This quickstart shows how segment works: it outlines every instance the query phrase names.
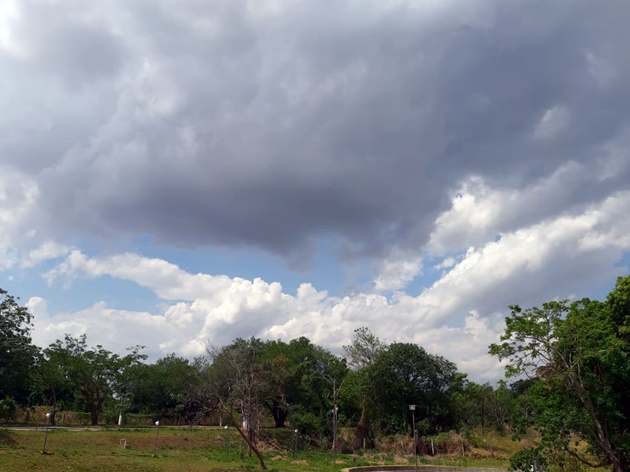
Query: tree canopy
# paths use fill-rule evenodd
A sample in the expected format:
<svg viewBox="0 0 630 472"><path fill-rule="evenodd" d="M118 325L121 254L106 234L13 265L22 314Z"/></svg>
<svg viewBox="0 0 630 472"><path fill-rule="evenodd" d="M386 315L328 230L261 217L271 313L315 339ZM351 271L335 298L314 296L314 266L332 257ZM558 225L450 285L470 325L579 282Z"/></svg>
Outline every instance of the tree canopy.
<svg viewBox="0 0 630 472"><path fill-rule="evenodd" d="M545 450L550 453L560 451L590 466L612 465L615 472L625 470L630 464L630 405L627 400L630 393L630 376L628 322L630 299L630 278L619 278L616 286L604 302L585 299L570 303L566 301L550 301L541 306L524 309L517 305L511 306L511 315L506 318L506 329L499 344L490 345L490 352L502 359L507 359L506 375L510 377L528 376L539 379L530 389L535 413L532 418L541 433ZM590 445L587 455L576 448L572 437L579 437Z"/></svg>
<svg viewBox="0 0 630 472"><path fill-rule="evenodd" d="M24 402L29 394L30 371L34 363L36 349L31 344L30 330L32 326L31 321L31 315L26 308L20 305L17 299L4 290L0 288L0 398L11 397Z"/></svg>
<svg viewBox="0 0 630 472"><path fill-rule="evenodd" d="M411 421L409 413L409 405L416 404L415 418L424 434L438 431L442 417L447 416L449 388L455 377L457 367L445 358L427 353L422 347L407 343L392 343L380 353L366 371L366 379L370 395L381 414L382 426L392 432L404 430Z"/></svg>

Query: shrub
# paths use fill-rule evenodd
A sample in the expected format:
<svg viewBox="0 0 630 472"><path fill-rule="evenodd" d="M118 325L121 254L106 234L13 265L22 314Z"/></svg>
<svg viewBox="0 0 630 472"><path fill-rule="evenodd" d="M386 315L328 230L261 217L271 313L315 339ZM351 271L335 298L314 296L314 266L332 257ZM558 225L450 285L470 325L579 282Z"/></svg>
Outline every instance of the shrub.
<svg viewBox="0 0 630 472"><path fill-rule="evenodd" d="M546 459L542 456L540 448L525 448L515 453L510 459L510 465L508 470L513 471L519 471L517 470L528 472L532 470L535 472L543 471L546 466Z"/></svg>
<svg viewBox="0 0 630 472"><path fill-rule="evenodd" d="M0 419L5 420L14 420L16 413L17 409L17 405L13 398L5 397L6 398L0 401Z"/></svg>

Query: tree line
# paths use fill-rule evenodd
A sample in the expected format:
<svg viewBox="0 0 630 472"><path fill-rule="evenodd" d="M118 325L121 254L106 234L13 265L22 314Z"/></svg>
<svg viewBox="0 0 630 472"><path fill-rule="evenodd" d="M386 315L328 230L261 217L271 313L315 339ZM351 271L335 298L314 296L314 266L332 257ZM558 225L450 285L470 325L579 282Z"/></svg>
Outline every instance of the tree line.
<svg viewBox="0 0 630 472"><path fill-rule="evenodd" d="M342 356L337 356L305 337L290 340L235 339L230 345L208 347L207 355L191 360L171 354L151 363L146 362L142 346L130 347L125 355L113 353L101 345L90 346L85 335L77 337L68 335L44 348L33 346L30 336L32 315L5 291L0 291L0 403L0 415L7 416L8 406L50 406L52 424L58 411L84 411L89 413L92 424L97 424L104 410L148 414L178 422L196 424L212 412L240 424L249 422L251 432L266 420L277 427L291 427L314 439L331 438L333 421L340 426L357 426L360 443L372 444L377 434L408 433L412 420L409 405L418 405L414 420L421 435L465 427L499 427L509 419L514 397L504 382L497 388L472 382L447 359L427 352L421 346L407 343L384 343L367 328L359 328Z"/></svg>
<svg viewBox="0 0 630 472"><path fill-rule="evenodd" d="M85 336L76 338L68 335L45 348L35 347L30 340L31 314L13 297L0 289L0 417L9 417L16 406L48 405L54 425L56 411L88 411L92 424L97 424L105 409L123 414L138 413L191 425L205 422L210 414L235 428L265 467L257 444L266 426L289 427L314 444L339 450L373 446L379 435L413 434L412 425L420 438L452 430L509 432L516 437L532 426L540 432L540 447L520 452L513 460L516 468L537 464L569 462L589 466L612 466L616 472L627 469L630 450L630 402L630 279L622 277L605 301L554 301L527 309L512 305L501 341L489 347L490 353L507 361L506 374L511 380L492 385L473 382L449 360L413 343L385 343L366 327L357 330L340 357L302 337L288 341L239 338L224 346L208 346L207 355L191 360L171 354L149 364L141 346L130 347L125 355L113 353L102 346L90 346ZM336 434L340 426L354 428L354 443L342 445Z"/></svg>

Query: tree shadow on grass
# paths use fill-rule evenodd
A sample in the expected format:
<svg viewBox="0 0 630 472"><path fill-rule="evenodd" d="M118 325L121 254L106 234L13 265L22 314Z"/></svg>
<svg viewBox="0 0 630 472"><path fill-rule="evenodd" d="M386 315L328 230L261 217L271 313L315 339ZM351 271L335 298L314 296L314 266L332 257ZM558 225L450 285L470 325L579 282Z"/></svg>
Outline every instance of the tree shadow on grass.
<svg viewBox="0 0 630 472"><path fill-rule="evenodd" d="M0 429L0 447L12 447L16 446L17 443L12 434L11 431L4 429Z"/></svg>

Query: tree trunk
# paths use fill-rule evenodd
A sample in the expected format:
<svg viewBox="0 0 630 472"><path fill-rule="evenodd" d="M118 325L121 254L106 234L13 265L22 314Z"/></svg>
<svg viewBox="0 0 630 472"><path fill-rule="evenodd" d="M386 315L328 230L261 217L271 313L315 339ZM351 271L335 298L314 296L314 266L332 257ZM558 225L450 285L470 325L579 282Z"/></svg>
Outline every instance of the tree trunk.
<svg viewBox="0 0 630 472"><path fill-rule="evenodd" d="M97 407L92 403L87 405L90 413L91 419L91 425L94 426L98 425L98 419L99 413Z"/></svg>
<svg viewBox="0 0 630 472"><path fill-rule="evenodd" d="M275 428L284 428L286 419L288 416L288 411L280 406L279 402L277 400L273 400L272 411L273 416L275 423Z"/></svg>
<svg viewBox="0 0 630 472"><path fill-rule="evenodd" d="M235 419L232 411L230 411L230 420L232 424L238 432L248 445L248 446L257 456L261 465L261 469L265 470L267 469L262 455L259 450L255 447L253 443L249 438L247 434L243 431L242 427L239 427L238 423Z"/></svg>
<svg viewBox="0 0 630 472"><path fill-rule="evenodd" d="M628 470L627 469L624 465L623 461L616 457L613 463L613 472L625 472Z"/></svg>
<svg viewBox="0 0 630 472"><path fill-rule="evenodd" d="M50 416L50 422L51 426L56 426L56 394L54 390L53 388L50 403L52 410Z"/></svg>
<svg viewBox="0 0 630 472"><path fill-rule="evenodd" d="M583 386L581 381L581 377L577 376L573 373L569 378L571 379L576 393L585 407L595 427L598 441L600 446L612 464L614 472L625 472L626 468L622 458L618 457L622 453L614 450L607 434L598 417L595 407L589 394Z"/></svg>
<svg viewBox="0 0 630 472"><path fill-rule="evenodd" d="M355 447L361 448L366 442L369 437L369 428L367 414L367 396L364 396L362 400L361 415L356 428L356 439L357 443Z"/></svg>

